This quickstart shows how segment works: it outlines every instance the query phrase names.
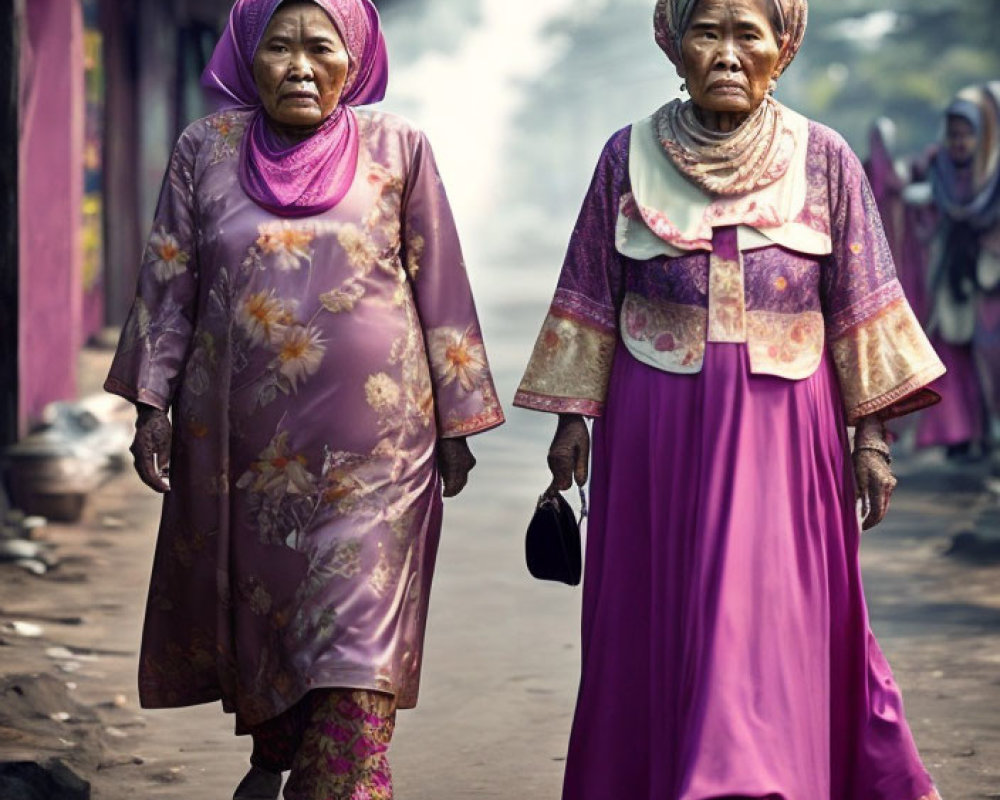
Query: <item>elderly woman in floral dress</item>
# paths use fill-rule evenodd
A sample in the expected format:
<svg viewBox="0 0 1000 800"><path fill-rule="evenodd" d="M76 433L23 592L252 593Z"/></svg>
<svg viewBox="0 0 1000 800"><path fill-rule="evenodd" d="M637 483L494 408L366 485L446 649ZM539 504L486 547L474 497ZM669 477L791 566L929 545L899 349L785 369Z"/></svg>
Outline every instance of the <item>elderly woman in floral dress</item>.
<svg viewBox="0 0 1000 800"><path fill-rule="evenodd" d="M382 99L388 67L377 14L369 0L238 0L204 80L225 109L192 125L180 137L169 165L134 303L106 387L136 403L140 412L134 449L138 472L151 487L166 494L147 610L140 667L140 695L144 707L177 707L219 700L254 741L252 768L235 797L275 798L289 769L285 798L391 798L392 790L386 755L397 709L416 705L428 601L445 497L459 493L474 462L465 439L504 421L491 378L456 231L430 147L424 135L399 118L354 107Z"/></svg>
<svg viewBox="0 0 1000 800"><path fill-rule="evenodd" d="M903 296L863 168L840 136L775 102L769 92L804 40L806 0L658 0L655 13L657 38L691 92L611 137L603 152L570 244L556 294L516 400L518 405L561 415L548 457L557 489L586 481L591 440L583 417L594 417L593 474L583 605L582 678L566 767L564 800L723 800L918 800L938 797L904 720L899 689L869 628L858 561L857 487L867 529L884 518L894 484L883 421L935 402L926 386L944 371ZM856 426L853 457L848 448L847 425Z"/></svg>

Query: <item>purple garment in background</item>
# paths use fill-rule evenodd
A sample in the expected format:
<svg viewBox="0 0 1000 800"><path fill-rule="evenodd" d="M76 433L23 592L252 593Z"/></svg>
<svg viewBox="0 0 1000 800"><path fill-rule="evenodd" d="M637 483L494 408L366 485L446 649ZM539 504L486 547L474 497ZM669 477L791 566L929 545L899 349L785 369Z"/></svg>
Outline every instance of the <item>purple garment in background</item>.
<svg viewBox="0 0 1000 800"><path fill-rule="evenodd" d="M269 127L253 77L252 60L269 22L282 0L238 0L232 10L229 23L201 79L209 95L223 108L245 108L254 110L241 147L240 182L247 194L262 207L280 216L303 217L325 212L341 201L354 180L358 157L358 121L350 106L372 104L384 98L388 77L388 58L378 15L370 0L312 0L330 15L351 57L349 71L338 108L310 138L291 146L281 141Z"/></svg>
<svg viewBox="0 0 1000 800"><path fill-rule="evenodd" d="M986 431L986 423L983 393L972 344L950 344L938 337L932 337L932 344L947 368L947 373L932 384L934 389L943 397L937 406L921 412L918 419L915 445L919 448L957 445L982 441Z"/></svg>
<svg viewBox="0 0 1000 800"><path fill-rule="evenodd" d="M977 323L974 341L974 350L987 406L993 416L1000 417L1000 295L994 294L981 297L977 313Z"/></svg>
<svg viewBox="0 0 1000 800"><path fill-rule="evenodd" d="M923 302L915 302L918 290L922 295L922 287L926 280L922 265L909 262L906 257L906 220L907 208L902 195L906 183L897 171L891 144L891 123L883 117L873 125L869 137L869 157L864 163L865 174L869 181L899 278L908 301L919 319L924 321L920 311Z"/></svg>
<svg viewBox="0 0 1000 800"><path fill-rule="evenodd" d="M898 173L884 119L876 122L871 129L869 141L869 157L864 166L882 221L899 280L907 300L921 324L925 325L928 319L927 278L927 244L937 224L937 215L932 206L915 205L904 200L903 191L911 180ZM911 174L918 168L911 159L909 166Z"/></svg>
<svg viewBox="0 0 1000 800"><path fill-rule="evenodd" d="M928 288L929 254L928 244L938 223L938 214L933 206L905 203L903 213L903 228L901 236L900 267L900 277L907 299L921 324L926 328L930 313L930 298Z"/></svg>

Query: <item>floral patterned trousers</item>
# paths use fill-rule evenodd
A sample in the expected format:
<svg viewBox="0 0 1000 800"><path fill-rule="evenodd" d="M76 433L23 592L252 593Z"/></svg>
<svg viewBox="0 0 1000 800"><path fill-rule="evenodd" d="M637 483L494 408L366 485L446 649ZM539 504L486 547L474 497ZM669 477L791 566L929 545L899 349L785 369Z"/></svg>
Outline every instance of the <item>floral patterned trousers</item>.
<svg viewBox="0 0 1000 800"><path fill-rule="evenodd" d="M285 800L393 800L392 782L387 753L395 725L395 700L392 696L371 691L322 689L314 691L283 714L251 730L254 748L251 760L253 765L272 772L291 771L284 793Z"/></svg>

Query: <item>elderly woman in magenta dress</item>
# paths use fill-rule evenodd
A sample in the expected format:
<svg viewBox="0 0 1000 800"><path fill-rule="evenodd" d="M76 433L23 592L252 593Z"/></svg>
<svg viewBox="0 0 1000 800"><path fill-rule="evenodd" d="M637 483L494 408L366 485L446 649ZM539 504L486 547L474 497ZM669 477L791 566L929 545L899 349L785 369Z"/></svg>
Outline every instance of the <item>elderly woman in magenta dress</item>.
<svg viewBox="0 0 1000 800"><path fill-rule="evenodd" d="M714 800L725 797L800 800L912 800L938 798L904 719L899 690L868 624L858 559L857 491L867 529L883 519L894 483L883 421L935 402L926 385L944 372L901 292L863 168L840 136L778 104L769 93L803 41L806 0L660 0L655 9L656 36L691 93L613 135L604 148L570 245L556 292L515 403L560 416L548 460L558 489L586 480L591 440L584 418L593 416L593 476L583 604L582 677L566 767L563 800ZM856 425L853 457L846 432Z"/></svg>
<svg viewBox="0 0 1000 800"><path fill-rule="evenodd" d="M238 0L204 79L225 109L192 125L181 135L169 165L133 308L106 386L140 407L134 454L141 477L166 495L146 615L140 670L141 701L145 707L177 707L219 700L236 718L237 732L253 734L253 767L235 797L278 797L283 771L291 769L285 798L376 800L392 796L386 756L396 711L416 704L428 601L445 497L460 492L474 463L465 439L503 422L451 213L427 138L398 117L353 107L382 99L388 64L377 13L368 0Z"/></svg>

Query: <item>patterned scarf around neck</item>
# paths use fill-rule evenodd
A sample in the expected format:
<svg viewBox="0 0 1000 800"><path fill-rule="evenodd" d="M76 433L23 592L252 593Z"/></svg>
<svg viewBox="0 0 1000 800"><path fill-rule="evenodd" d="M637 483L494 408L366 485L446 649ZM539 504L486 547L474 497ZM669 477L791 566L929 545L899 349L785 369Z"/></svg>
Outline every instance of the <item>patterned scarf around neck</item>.
<svg viewBox="0 0 1000 800"><path fill-rule="evenodd" d="M698 121L692 101L674 100L660 108L654 115L654 127L661 144L674 165L688 180L712 196L736 196L748 194L772 184L786 174L795 151L796 142L793 132L785 125L782 106L771 97L766 97L759 107L736 130L726 133L708 130Z"/></svg>

